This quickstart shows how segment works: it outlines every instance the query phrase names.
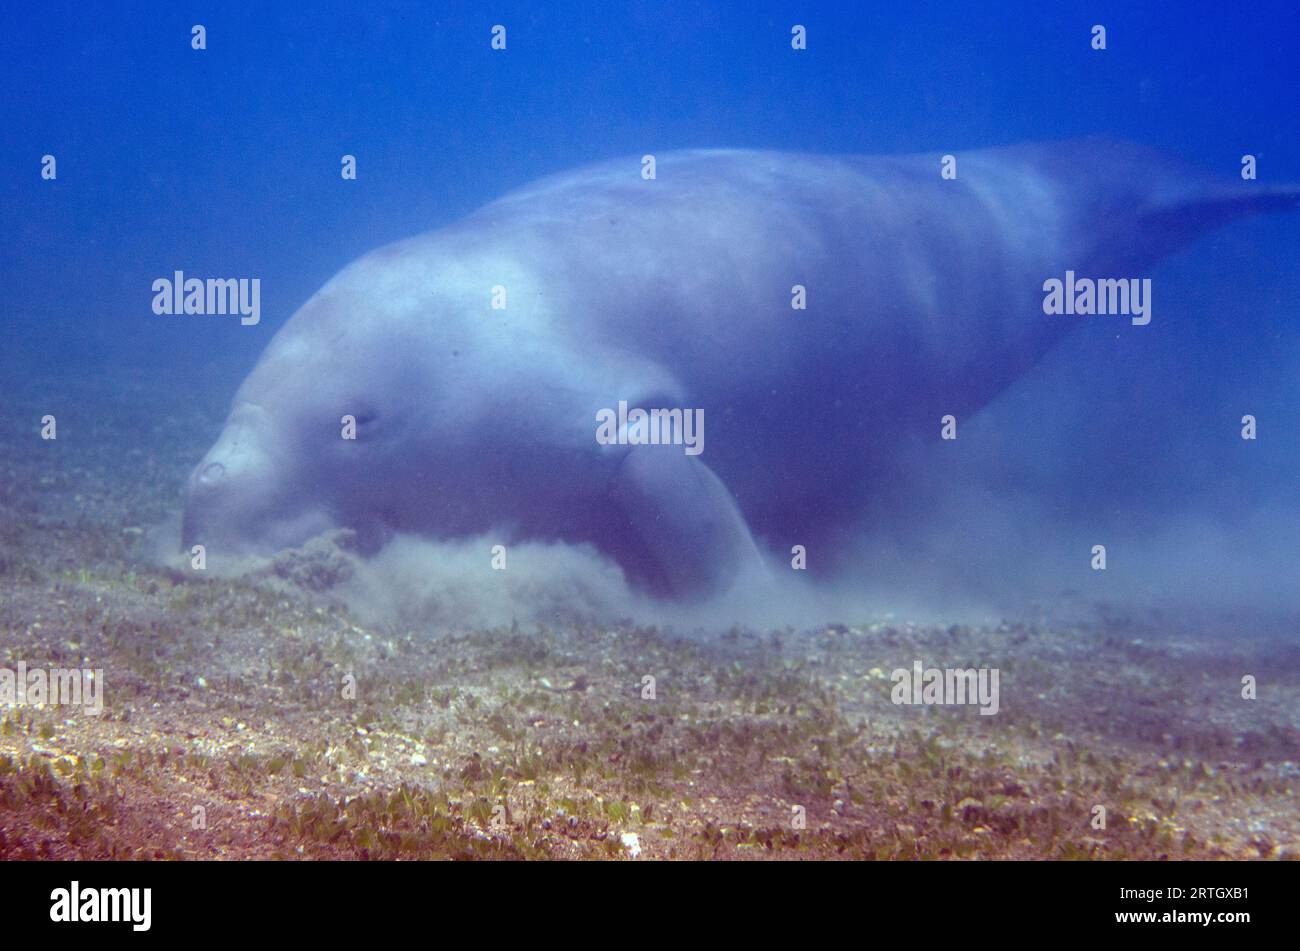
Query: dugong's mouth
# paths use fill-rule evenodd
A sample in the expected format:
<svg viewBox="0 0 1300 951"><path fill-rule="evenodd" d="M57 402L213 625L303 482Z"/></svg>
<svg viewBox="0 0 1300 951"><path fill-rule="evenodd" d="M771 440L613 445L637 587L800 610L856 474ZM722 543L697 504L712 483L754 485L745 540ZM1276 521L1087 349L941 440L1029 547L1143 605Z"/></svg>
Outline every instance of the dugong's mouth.
<svg viewBox="0 0 1300 951"><path fill-rule="evenodd" d="M255 556L265 557L302 544L334 526L332 520L319 508L286 515L267 510L227 516L221 508L207 509L201 501L190 500L185 506L181 529L181 546L188 553L197 545L202 545L208 554L219 553L242 557Z"/></svg>
<svg viewBox="0 0 1300 951"><path fill-rule="evenodd" d="M268 556L284 549L298 546L333 526L332 520L323 508L264 480L233 477L224 464L205 460L196 467L187 487L181 527L181 545L187 551L200 544L210 553L218 551L237 556Z"/></svg>
<svg viewBox="0 0 1300 951"><path fill-rule="evenodd" d="M180 541L187 551L200 544L208 550L243 555L267 555L305 542L331 526L328 514L299 487L282 453L276 453L275 429L263 407L245 403L237 405L216 443L192 471L186 486Z"/></svg>

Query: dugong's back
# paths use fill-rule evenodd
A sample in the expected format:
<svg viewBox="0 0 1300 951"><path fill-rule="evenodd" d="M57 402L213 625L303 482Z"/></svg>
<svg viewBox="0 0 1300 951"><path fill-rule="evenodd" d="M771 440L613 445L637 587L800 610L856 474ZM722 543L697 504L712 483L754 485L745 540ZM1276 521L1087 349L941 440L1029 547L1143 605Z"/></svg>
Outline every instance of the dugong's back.
<svg viewBox="0 0 1300 951"><path fill-rule="evenodd" d="M1011 378L1044 351L1063 329L1046 322L1039 308L1043 278L1081 263L1059 184L1038 170L1032 154L1008 150L965 156L957 180L942 179L937 156L842 158L769 152L693 151L660 156L653 181L640 178L636 161L611 163L548 179L492 203L451 230L459 247L506 244L525 257L540 298L583 302L544 319L594 348L631 349L670 368L688 400L732 402L776 387L787 401L810 389L821 399L837 383L875 412L889 412L904 378L940 401L960 394L957 410L984 402L1001 386L986 370L994 362ZM804 289L806 309L792 307L796 284ZM529 301L533 288L512 288L512 300Z"/></svg>
<svg viewBox="0 0 1300 951"><path fill-rule="evenodd" d="M705 409L711 424L708 464L739 492L750 522L771 520L788 507L813 504L823 516L855 495L846 485L920 431L935 432L941 415L972 413L998 394L1075 325L1043 313L1043 282L1070 269L1094 276L1136 278L1168 249L1219 222L1225 208L1202 173L1153 150L1103 139L963 152L954 178L943 176L940 156L838 157L755 151L692 151L659 156L654 180L640 177L635 159L609 163L540 181L487 206L455 231L525 253L543 298L568 301L565 311L545 315L548 329L559 328L588 353L588 365L619 368L604 384L599 405L641 397L622 357L633 352L678 385L667 396ZM806 310L792 307L796 284L806 292ZM756 474L754 460L769 460L773 467Z"/></svg>

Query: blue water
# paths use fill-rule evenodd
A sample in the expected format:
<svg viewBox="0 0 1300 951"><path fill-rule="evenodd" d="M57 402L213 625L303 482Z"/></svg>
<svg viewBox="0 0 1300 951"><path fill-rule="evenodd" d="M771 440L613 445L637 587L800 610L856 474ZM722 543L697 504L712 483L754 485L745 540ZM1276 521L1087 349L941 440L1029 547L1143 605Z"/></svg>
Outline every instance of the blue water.
<svg viewBox="0 0 1300 951"><path fill-rule="evenodd" d="M1300 181L1300 20L1295 3L1031 3L419 3L217 4L196 11L163 3L47 3L5 11L0 37L1 316L6 390L53 374L122 376L142 367L173 374L177 392L224 403L287 316L347 262L382 244L440 226L535 178L603 158L692 147L772 148L827 153L953 152L1024 141L1102 134L1162 148L1232 178L1244 153L1257 155L1261 182ZM1161 309L1173 318L1146 339L1099 330L1005 394L978 424L992 435L971 467L986 496L1009 510L995 519L943 475L898 509L875 574L959 601L966 593L1041 594L1073 586L1068 560L1100 532L1131 534L1130 594L1157 587L1171 596L1289 616L1300 559L1300 397L1297 389L1300 214L1242 220L1160 266ZM192 274L261 277L263 323L159 319L150 310L152 280L180 268ZM1248 455L1220 438L1244 411L1260 415L1264 435ZM339 179L344 153L358 156L358 181ZM807 26L808 50L790 50L790 26ZM489 48L495 23L508 26L507 52ZM207 27L207 50L190 49L192 24ZM1106 26L1107 50L1090 49L1091 25ZM57 157L57 181L40 179L43 154ZM999 553L971 562L987 543Z"/></svg>

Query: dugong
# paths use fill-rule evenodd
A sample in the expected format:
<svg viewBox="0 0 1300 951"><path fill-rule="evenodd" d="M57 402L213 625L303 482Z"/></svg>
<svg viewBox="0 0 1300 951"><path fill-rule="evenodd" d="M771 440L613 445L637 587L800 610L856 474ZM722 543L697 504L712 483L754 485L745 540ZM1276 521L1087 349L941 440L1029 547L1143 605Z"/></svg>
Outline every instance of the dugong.
<svg viewBox="0 0 1300 951"><path fill-rule="evenodd" d="M473 537L588 543L615 561L639 590L686 600L721 590L770 552L825 560L873 493L873 479L905 442L939 437L941 417L975 413L1081 321L1044 313L1045 282L1071 272L1092 278L1144 279L1157 259L1237 215L1296 206L1297 190L1206 174L1158 152L1122 143L1089 140L961 153L955 178L942 176L938 155L864 157L701 149L659 155L651 178L637 159L608 162L537 181L444 228L380 248L347 266L303 305L276 334L236 395L222 433L187 481L183 545L204 544L209 552L270 553L334 528L349 527L371 549L399 530L441 539ZM635 410L681 410L656 416L657 443ZM677 438L692 421L702 421L692 443ZM1128 317L1104 317L1131 333Z"/></svg>

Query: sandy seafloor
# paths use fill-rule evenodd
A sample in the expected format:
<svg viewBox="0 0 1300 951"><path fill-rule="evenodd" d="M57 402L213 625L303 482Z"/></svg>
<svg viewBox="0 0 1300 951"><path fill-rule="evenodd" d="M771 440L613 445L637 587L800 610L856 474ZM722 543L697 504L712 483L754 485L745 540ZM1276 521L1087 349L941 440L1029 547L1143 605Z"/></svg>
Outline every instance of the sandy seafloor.
<svg viewBox="0 0 1300 951"><path fill-rule="evenodd" d="M255 577L223 580L161 567L151 554L151 530L178 510L183 479L219 429L221 407L197 406L184 391L134 378L43 381L10 388L0 424L0 665L104 667L107 706L99 718L65 706L0 708L0 858L110 858L1294 858L1300 855L1300 645L1245 641L1230 630L1203 640L1110 610L1105 623L1063 626L1025 617L967 625L922 626L894 617L842 618L813 630L740 628L703 641L630 624L530 626L468 632L367 625L330 599L327 552L319 545ZM1001 670L1002 711L893 705L887 672L914 659ZM39 419L50 411L60 420L56 444L39 439ZM1259 677L1259 699L1241 699L1241 676ZM356 675L358 699L343 700L342 680ZM656 677L656 700L640 696L645 674ZM1106 806L1106 829L1091 825L1096 805ZM792 807L803 806L807 825L796 829Z"/></svg>

